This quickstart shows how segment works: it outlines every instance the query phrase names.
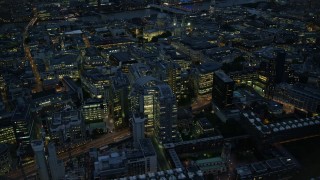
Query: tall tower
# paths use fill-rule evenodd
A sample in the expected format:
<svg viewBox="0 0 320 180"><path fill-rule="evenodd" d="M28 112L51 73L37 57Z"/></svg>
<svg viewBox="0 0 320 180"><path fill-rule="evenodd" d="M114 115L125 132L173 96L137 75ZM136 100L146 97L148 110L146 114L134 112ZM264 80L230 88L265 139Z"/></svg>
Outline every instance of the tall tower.
<svg viewBox="0 0 320 180"><path fill-rule="evenodd" d="M174 27L177 26L177 18L178 17L174 16L173 21L173 25Z"/></svg>
<svg viewBox="0 0 320 180"><path fill-rule="evenodd" d="M210 16L213 16L215 11L215 0L211 0L211 2L209 8L209 12Z"/></svg>
<svg viewBox="0 0 320 180"><path fill-rule="evenodd" d="M56 150L54 143L50 142L48 145L48 149L49 155L48 161L51 174L52 180L57 180L61 179L65 176L65 172L64 165L63 161L59 160L58 161Z"/></svg>
<svg viewBox="0 0 320 180"><path fill-rule="evenodd" d="M139 148L139 141L145 137L144 135L145 129L144 124L146 119L143 114L134 114L132 118L132 122L133 136L133 144L135 148Z"/></svg>
<svg viewBox="0 0 320 180"><path fill-rule="evenodd" d="M214 73L214 83L212 89L212 94L213 102L220 108L224 108L228 106L232 105L233 98L234 84L235 84L233 80L227 75L222 71L218 71Z"/></svg>
<svg viewBox="0 0 320 180"><path fill-rule="evenodd" d="M130 93L131 107L131 111L134 113L142 113L146 118L145 128L147 133L154 134L160 143L165 143L174 142L178 140L176 128L177 112L176 99L169 85L162 82L161 81L150 76L145 76L137 79L133 85Z"/></svg>
<svg viewBox="0 0 320 180"><path fill-rule="evenodd" d="M36 164L39 175L40 180L47 180L49 177L48 171L45 158L44 151L44 144L42 140L33 140L31 143L31 145L35 155Z"/></svg>
<svg viewBox="0 0 320 180"><path fill-rule="evenodd" d="M221 154L221 158L223 159L228 163L230 159L231 149L231 144L229 142L225 142L223 145L223 148Z"/></svg>

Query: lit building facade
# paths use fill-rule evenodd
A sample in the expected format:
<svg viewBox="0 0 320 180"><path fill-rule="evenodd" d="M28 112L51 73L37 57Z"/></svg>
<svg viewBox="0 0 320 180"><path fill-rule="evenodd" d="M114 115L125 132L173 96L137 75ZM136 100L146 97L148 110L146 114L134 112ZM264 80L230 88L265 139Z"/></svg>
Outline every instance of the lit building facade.
<svg viewBox="0 0 320 180"><path fill-rule="evenodd" d="M52 180L56 180L63 179L65 176L65 170L64 163L63 161L58 159L56 149L54 143L50 142L48 145L48 155L49 153L48 160L48 164L50 169Z"/></svg>
<svg viewBox="0 0 320 180"><path fill-rule="evenodd" d="M130 120L132 125L133 137L133 144L135 148L139 147L139 141L145 137L144 132L145 134L145 120L146 120L143 115L135 114L131 115L133 116Z"/></svg>
<svg viewBox="0 0 320 180"><path fill-rule="evenodd" d="M84 120L85 123L88 124L96 122L102 122L105 117L107 114L107 105L103 100L99 99L88 99L82 106L82 113Z"/></svg>
<svg viewBox="0 0 320 180"><path fill-rule="evenodd" d="M99 52L96 48L90 47L92 48L87 48L86 50L81 52L79 57L78 58L80 62L81 68L82 69L86 70L91 69L97 68L99 67L103 67L107 66L107 59L102 57Z"/></svg>
<svg viewBox="0 0 320 180"><path fill-rule="evenodd" d="M32 131L32 124L33 119L31 119L30 112L30 106L28 105L24 106L17 106L13 115L12 118L13 127L16 138L16 142L21 145L21 147L27 148L30 143L30 139Z"/></svg>
<svg viewBox="0 0 320 180"><path fill-rule="evenodd" d="M32 111L40 113L47 113L57 111L64 108L66 104L72 104L72 101L71 96L66 93L56 93L54 89L53 91L47 90L49 91L45 91L45 93L34 94L31 108Z"/></svg>
<svg viewBox="0 0 320 180"><path fill-rule="evenodd" d="M142 139L139 141L139 145L137 149L120 152L114 152L107 155L102 156L98 156L94 163L94 177L97 178L111 179L143 174L148 173L152 173L157 171L157 157L154 148L150 139Z"/></svg>
<svg viewBox="0 0 320 180"><path fill-rule="evenodd" d="M109 112L114 121L115 128L118 128L128 126L129 106L128 98L129 90L129 80L127 75L121 72L117 72L115 76L111 78L111 86L109 90L108 102Z"/></svg>
<svg viewBox="0 0 320 180"><path fill-rule="evenodd" d="M194 69L194 73L192 79L193 85L195 92L196 96L201 97L208 96L210 99L212 96L212 91L214 76L214 72L218 70L219 70L220 67L221 66L214 63L202 63L204 64L200 64L197 68Z"/></svg>
<svg viewBox="0 0 320 180"><path fill-rule="evenodd" d="M253 82L258 78L258 73L254 71L253 72L247 71L235 71L237 72L232 72L228 74L233 81L234 81L236 85L240 85L245 84L243 85L253 86Z"/></svg>
<svg viewBox="0 0 320 180"><path fill-rule="evenodd" d="M57 146L59 146L67 144L71 142L73 143L80 142L85 139L85 132L83 120L80 111L76 110L66 110L64 111L58 112L53 114L51 121L49 125L50 137Z"/></svg>
<svg viewBox="0 0 320 180"><path fill-rule="evenodd" d="M81 81L84 88L90 95L93 98L106 98L107 96L107 89L109 88L110 84L110 79L109 75L105 74L105 73L93 70L94 71L87 71L81 75Z"/></svg>
<svg viewBox="0 0 320 180"><path fill-rule="evenodd" d="M4 144L0 144L0 175L3 175L9 172L11 168L12 159L10 155L10 152L8 146Z"/></svg>
<svg viewBox="0 0 320 180"><path fill-rule="evenodd" d="M218 107L223 108L232 105L233 96L234 86L234 81L222 71L216 71L214 77L214 82L213 89L212 93L213 101Z"/></svg>
<svg viewBox="0 0 320 180"><path fill-rule="evenodd" d="M33 151L34 151L35 158L35 162L37 166L37 170L39 175L39 179L41 180L45 180L48 179L49 175L47 166L45 157L44 148L44 142L40 140L33 140L31 143Z"/></svg>
<svg viewBox="0 0 320 180"><path fill-rule="evenodd" d="M132 64L137 63L137 61L130 53L126 52L117 52L119 53L114 53L109 56L109 61L111 66L114 66L122 70L122 72L127 73L129 72L129 68Z"/></svg>
<svg viewBox="0 0 320 180"><path fill-rule="evenodd" d="M3 143L12 144L16 143L16 139L15 134L13 127L13 125L11 121L12 113L4 113L0 114L0 143Z"/></svg>
<svg viewBox="0 0 320 180"><path fill-rule="evenodd" d="M68 76L74 79L76 79L80 77L80 73L79 73L77 57L76 55L69 54L58 56L57 56L49 60L49 71L53 71L59 79L62 79L64 76Z"/></svg>
<svg viewBox="0 0 320 180"><path fill-rule="evenodd" d="M152 74L152 70L150 66L143 63L136 63L132 65L131 65L129 69L128 77L130 82L130 84L134 84L136 80L142 77L146 76L150 76Z"/></svg>
<svg viewBox="0 0 320 180"><path fill-rule="evenodd" d="M169 85L172 90L178 101L182 98L182 95L184 91L180 90L182 89L181 81L181 67L177 63L170 61L171 62L160 61L154 64L155 67L154 76L160 80L165 82Z"/></svg>
<svg viewBox="0 0 320 180"><path fill-rule="evenodd" d="M146 118L146 131L150 133L153 132L157 139L162 143L172 142L178 140L176 128L177 112L176 99L169 85L166 84L154 78L149 76L145 76L136 80L136 83L134 84L130 93L131 107L131 111L134 113L143 114Z"/></svg>
<svg viewBox="0 0 320 180"><path fill-rule="evenodd" d="M308 113L309 112L314 114L318 114L320 111L320 96L319 89L318 89L311 87L306 86L302 84L288 85L290 84L280 84L275 87L275 90L273 100L286 105L289 105L300 110Z"/></svg>

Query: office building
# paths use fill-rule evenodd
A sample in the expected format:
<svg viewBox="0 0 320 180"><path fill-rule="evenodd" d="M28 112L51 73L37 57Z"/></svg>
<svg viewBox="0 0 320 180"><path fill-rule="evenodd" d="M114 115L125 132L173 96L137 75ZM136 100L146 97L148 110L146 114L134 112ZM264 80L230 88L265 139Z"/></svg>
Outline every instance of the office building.
<svg viewBox="0 0 320 180"><path fill-rule="evenodd" d="M237 71L235 72L231 72L228 74L233 81L238 85L247 85L252 87L253 86L253 82L257 80L258 78L258 73L254 71Z"/></svg>
<svg viewBox="0 0 320 180"><path fill-rule="evenodd" d="M11 121L13 113L9 113L3 112L1 113L0 114L0 143L3 143L12 144L16 143L16 139L15 132L14 130L12 121Z"/></svg>
<svg viewBox="0 0 320 180"><path fill-rule="evenodd" d="M274 96L275 88L276 84L282 83L283 82L287 82L289 77L290 72L290 68L287 63L286 60L286 52L283 50L277 49L279 50L274 50L273 54L269 56L266 57L265 61L261 62L260 65L260 69L258 73L258 77L256 81L254 82L253 87L263 96L270 99Z"/></svg>
<svg viewBox="0 0 320 180"><path fill-rule="evenodd" d="M131 119L133 135L133 143L135 148L137 148L139 145L139 141L145 137L145 124L146 118L142 115L144 114L138 115L140 114L133 114L133 117Z"/></svg>
<svg viewBox="0 0 320 180"><path fill-rule="evenodd" d="M30 107L32 111L40 113L45 113L54 112L63 109L68 104L72 104L72 100L70 95L67 93L55 93L57 92L53 89L51 90L45 91L38 93L33 94L32 97L32 104L34 104Z"/></svg>
<svg viewBox="0 0 320 180"><path fill-rule="evenodd" d="M19 105L21 106L17 106L15 110L11 120L12 122L15 135L17 144L20 144L22 148L23 147L28 148L26 147L30 145L30 139L32 131L32 126L34 119L31 119L30 112L30 105Z"/></svg>
<svg viewBox="0 0 320 180"><path fill-rule="evenodd" d="M285 82L287 79L288 78L284 76L289 74L285 74L286 70L286 55L285 51L284 51L279 50L275 52L276 54L276 58L271 60L271 64L273 72L271 73L275 75L274 79L274 83L277 84L283 82Z"/></svg>
<svg viewBox="0 0 320 180"><path fill-rule="evenodd" d="M166 84L152 77L148 76L144 76L144 77L137 79L131 90L130 94L131 106L131 111L134 113L143 114L147 118L146 127L146 131L150 133L154 133L158 140L163 143L175 141L178 139L176 130L177 110L176 103L176 99L169 85Z"/></svg>
<svg viewBox="0 0 320 180"><path fill-rule="evenodd" d="M210 16L214 16L215 10L215 3L216 5L215 0L211 0L211 2L209 8L209 12Z"/></svg>
<svg viewBox="0 0 320 180"><path fill-rule="evenodd" d="M82 113L84 120L85 123L88 124L97 122L101 122L106 118L107 114L107 104L101 99L87 99L82 106Z"/></svg>
<svg viewBox="0 0 320 180"><path fill-rule="evenodd" d="M106 67L107 63L107 59L106 59L102 57L97 49L93 47L89 47L91 48L88 48L79 55L80 59L81 69L84 70L93 69L101 67Z"/></svg>
<svg viewBox="0 0 320 180"><path fill-rule="evenodd" d="M54 143L50 142L48 145L48 154L49 154L48 158L48 162L52 179L53 180L59 180L64 178L65 176L65 172L64 163L63 161L58 159L56 149Z"/></svg>
<svg viewBox="0 0 320 180"><path fill-rule="evenodd" d="M52 58L49 62L49 71L53 71L56 76L60 79L62 79L64 76L68 76L72 78L72 79L76 79L80 77L79 69L78 67L77 56L72 54L65 54L63 55L59 55Z"/></svg>
<svg viewBox="0 0 320 180"><path fill-rule="evenodd" d="M35 155L35 159L38 173L39 175L39 179L42 180L47 180L49 177L48 169L47 167L44 150L44 145L43 141L39 140L33 140L31 143L31 145Z"/></svg>
<svg viewBox="0 0 320 180"><path fill-rule="evenodd" d="M152 74L152 70L149 65L142 63L134 63L136 64L132 64L129 68L128 79L129 77L130 84L134 84L136 80L142 77L147 76L151 76Z"/></svg>
<svg viewBox="0 0 320 180"><path fill-rule="evenodd" d="M253 112L243 112L241 115L241 124L247 131L251 135L256 139L259 144L264 144L275 143L283 141L288 141L288 140L311 136L318 134L318 127L320 124L320 116L316 116L309 118L293 119L284 120L277 122L266 124Z"/></svg>
<svg viewBox="0 0 320 180"><path fill-rule="evenodd" d="M110 65L119 68L124 73L128 73L129 71L129 67L133 64L137 63L137 61L132 55L127 52L117 52L119 53L114 53L109 56Z"/></svg>
<svg viewBox="0 0 320 180"><path fill-rule="evenodd" d="M107 73L94 69L95 70L86 71L82 73L81 78L82 85L84 89L85 90L89 93L91 98L107 98L108 94L107 96L108 89L110 86L110 75L107 74Z"/></svg>
<svg viewBox="0 0 320 180"><path fill-rule="evenodd" d="M12 83L7 86L8 88L8 95L7 97L9 101L14 101L18 99L18 98L25 97L27 99L31 97L31 89L23 87L17 83L18 84Z"/></svg>
<svg viewBox="0 0 320 180"><path fill-rule="evenodd" d="M85 133L83 119L79 110L65 110L63 111L57 112L52 115L52 117L51 121L49 125L50 137L53 142L58 146L61 146L66 144L73 143L81 142L85 137Z"/></svg>
<svg viewBox="0 0 320 180"><path fill-rule="evenodd" d="M103 178L107 179L118 178L148 173L152 173L157 171L157 157L154 148L150 139L141 139L139 142L139 148L134 150L129 150L121 152L113 152L109 154L97 157L94 163L94 178Z"/></svg>
<svg viewBox="0 0 320 180"><path fill-rule="evenodd" d="M211 174L216 175L223 173L227 171L227 168L225 160L220 157L215 157L213 158L203 159L195 161L195 163L203 173L205 175Z"/></svg>
<svg viewBox="0 0 320 180"><path fill-rule="evenodd" d="M5 144L0 144L0 175L3 175L9 172L11 168L11 165L12 161L9 149L7 145Z"/></svg>
<svg viewBox="0 0 320 180"><path fill-rule="evenodd" d="M212 93L213 101L218 107L223 108L224 108L231 105L232 104L234 87L234 81L222 71L216 71L214 75L214 81Z"/></svg>
<svg viewBox="0 0 320 180"><path fill-rule="evenodd" d="M92 99L90 98L85 101L81 108L82 115L84 120L84 122L86 125L86 129L89 130L90 135L94 129L101 129L104 131L102 132L107 132L107 129L105 120L107 120L108 116L108 110L107 103L101 99Z"/></svg>
<svg viewBox="0 0 320 180"><path fill-rule="evenodd" d="M101 178L110 179L120 177L125 174L127 173L126 161L126 157L124 152L121 153L115 152L112 153L107 155L101 156L98 157L94 163L94 177L97 178Z"/></svg>
<svg viewBox="0 0 320 180"><path fill-rule="evenodd" d="M83 92L82 87L76 84L73 79L67 76L65 76L64 78L63 76L62 83L64 87L65 88L63 89L71 94L73 94L77 97L80 102L83 102Z"/></svg>
<svg viewBox="0 0 320 180"><path fill-rule="evenodd" d="M153 145L151 139L147 139L143 138L144 139L140 139L138 143L139 145L138 151L136 150L127 152L128 164L128 175L134 175L143 174L148 172L152 173L157 171L157 163L158 165L157 159L157 155Z"/></svg>
<svg viewBox="0 0 320 180"><path fill-rule="evenodd" d="M178 101L182 98L182 87L181 83L182 79L181 75L181 68L178 63L177 63L170 61L169 62L163 61L156 61L158 62L154 62L151 66L153 67L153 77L155 77L161 81L165 82L169 85L172 90Z"/></svg>
<svg viewBox="0 0 320 180"><path fill-rule="evenodd" d="M214 72L220 69L220 65L219 65L215 63L205 63L198 65L194 70L192 80L195 93L196 96L199 97L207 97L211 99L212 97L213 79L214 81L213 75L214 77Z"/></svg>
<svg viewBox="0 0 320 180"><path fill-rule="evenodd" d="M128 99L129 91L129 85L130 87L128 76L122 72L118 71L115 75L115 76L111 78L111 83L109 91L108 102L109 114L113 120L116 129L119 128L128 127L129 123L128 124L129 114L129 103Z"/></svg>
<svg viewBox="0 0 320 180"><path fill-rule="evenodd" d="M200 135L212 135L214 132L214 128L210 122L207 118L203 118L199 119L196 123L196 132Z"/></svg>
<svg viewBox="0 0 320 180"><path fill-rule="evenodd" d="M221 158L227 163L231 162L230 161L231 156L231 152L232 144L228 142L225 142L223 145L222 151L221 154Z"/></svg>
<svg viewBox="0 0 320 180"><path fill-rule="evenodd" d="M133 176L128 176L123 178L134 179L177 179L196 180L204 180L205 178L203 177L204 175L202 171L200 170L195 166L190 166L192 167L184 168L184 167L172 169L168 169L163 171L159 171L151 173L147 173Z"/></svg>
<svg viewBox="0 0 320 180"><path fill-rule="evenodd" d="M302 84L297 84L291 85L283 83L276 86L275 89L273 100L282 104L286 107L293 109L297 109L303 112L307 113L316 114L320 112L320 93L319 88L312 87Z"/></svg>
<svg viewBox="0 0 320 180"><path fill-rule="evenodd" d="M292 177L299 169L299 165L292 159L288 157L278 157L280 158L269 159L265 161L262 161L244 165L238 166L240 167L235 168L236 179L239 180L263 179L287 179Z"/></svg>

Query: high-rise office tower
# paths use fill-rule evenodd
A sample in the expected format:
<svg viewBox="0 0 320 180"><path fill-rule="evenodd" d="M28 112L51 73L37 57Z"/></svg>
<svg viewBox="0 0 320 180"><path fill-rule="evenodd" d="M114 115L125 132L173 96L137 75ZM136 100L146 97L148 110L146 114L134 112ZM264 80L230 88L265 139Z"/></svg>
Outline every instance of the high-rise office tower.
<svg viewBox="0 0 320 180"><path fill-rule="evenodd" d="M274 93L275 85L287 81L289 73L289 68L286 63L286 55L285 51L281 49L278 49L274 51L275 55L276 56L272 58L268 60L270 61L265 62L265 67L262 67L262 70L265 75L266 79L265 85L266 84L264 96L267 98L272 98Z"/></svg>
<svg viewBox="0 0 320 180"><path fill-rule="evenodd" d="M44 144L42 140L33 140L31 143L31 145L35 155L36 166L38 171L40 180L47 180L49 177L47 166L45 158L44 149Z"/></svg>
<svg viewBox="0 0 320 180"><path fill-rule="evenodd" d="M48 150L49 154L48 161L51 174L52 180L58 180L64 178L65 174L65 170L63 161L58 159L57 156L56 150L55 146L53 142L50 142L48 145Z"/></svg>
<svg viewBox="0 0 320 180"><path fill-rule="evenodd" d="M223 108L228 106L232 104L234 87L234 81L222 71L216 71L214 75L214 80L212 93L213 101L218 107Z"/></svg>
<svg viewBox="0 0 320 180"><path fill-rule="evenodd" d="M227 162L229 162L231 153L231 144L228 142L227 142L223 144L223 146L221 154L221 158Z"/></svg>
<svg viewBox="0 0 320 180"><path fill-rule="evenodd" d="M145 129L144 124L146 119L145 118L143 114L133 114L133 117L131 119L133 134L133 144L135 148L139 148L139 140L144 138L145 137L144 132L145 134Z"/></svg>
<svg viewBox="0 0 320 180"><path fill-rule="evenodd" d="M212 17L214 15L215 9L215 0L211 0L211 2L209 8L209 13Z"/></svg>
<svg viewBox="0 0 320 180"><path fill-rule="evenodd" d="M0 146L0 175L2 175L8 173L10 171L12 162L12 158L11 158L9 149L7 145L1 143Z"/></svg>
<svg viewBox="0 0 320 180"><path fill-rule="evenodd" d="M285 73L287 69L286 67L286 63L285 58L286 60L286 55L285 51L284 51L278 50L280 51L276 51L276 56L275 60L271 62L272 65L274 69L273 69L275 72L275 77L274 79L276 84L283 82L288 78L285 77Z"/></svg>
<svg viewBox="0 0 320 180"><path fill-rule="evenodd" d="M119 128L127 127L128 125L129 107L128 103L129 85L129 80L127 75L119 71L115 74L115 76L111 78L111 85L110 85L108 101L109 114L112 118L114 120L114 124L116 129Z"/></svg>
<svg viewBox="0 0 320 180"><path fill-rule="evenodd" d="M177 140L176 128L177 110L176 103L176 99L169 85L149 76L144 76L144 77L137 79L132 88L131 93L130 91L131 109L132 113L138 113L143 114L146 118L146 129L147 133L154 133L159 142L163 143L172 142Z"/></svg>

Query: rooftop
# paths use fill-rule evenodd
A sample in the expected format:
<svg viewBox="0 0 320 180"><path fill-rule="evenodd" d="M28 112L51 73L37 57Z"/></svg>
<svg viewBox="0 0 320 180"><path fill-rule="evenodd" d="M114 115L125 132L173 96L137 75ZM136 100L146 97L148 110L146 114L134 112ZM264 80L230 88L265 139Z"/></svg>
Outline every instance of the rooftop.
<svg viewBox="0 0 320 180"><path fill-rule="evenodd" d="M5 144L0 144L0 155L1 155L6 152L8 151L8 146Z"/></svg>
<svg viewBox="0 0 320 180"><path fill-rule="evenodd" d="M140 146L142 151L145 156L151 156L156 155L155 150L151 141L151 139L145 138L146 139L142 139L138 142L140 142Z"/></svg>
<svg viewBox="0 0 320 180"><path fill-rule="evenodd" d="M115 74L117 75L111 78L113 87L116 89L120 89L124 87L128 87L129 85L129 80L127 75L122 73L117 73L119 74Z"/></svg>
<svg viewBox="0 0 320 180"><path fill-rule="evenodd" d="M210 163L223 162L224 160L220 157L216 157L212 158L198 160L197 159L196 164L200 165L201 164L206 164Z"/></svg>
<svg viewBox="0 0 320 180"><path fill-rule="evenodd" d="M62 55L58 55L54 57L51 59L50 60L50 65L66 64L68 64L66 65L72 64L77 62L77 55L71 54L64 54Z"/></svg>
<svg viewBox="0 0 320 180"><path fill-rule="evenodd" d="M218 71L214 73L216 74L215 75L224 82L226 83L230 83L234 81L227 75L222 71Z"/></svg>
<svg viewBox="0 0 320 180"><path fill-rule="evenodd" d="M281 167L282 165L281 161L277 159L269 159L271 160L267 160L266 163L267 164L269 168L273 169L277 169Z"/></svg>
<svg viewBox="0 0 320 180"><path fill-rule="evenodd" d="M122 62L124 62L135 61L135 59L127 52L116 52L118 53L114 53L109 56L112 57L117 61Z"/></svg>
<svg viewBox="0 0 320 180"><path fill-rule="evenodd" d="M209 122L207 118L202 118L198 120L199 123L202 128L206 130L207 129L212 129L213 127L211 123Z"/></svg>
<svg viewBox="0 0 320 180"><path fill-rule="evenodd" d="M203 63L198 66L198 71L199 69L200 73L204 73L204 74L208 73L212 73L220 69L221 67L221 65L217 63L211 62L205 62L207 63Z"/></svg>

